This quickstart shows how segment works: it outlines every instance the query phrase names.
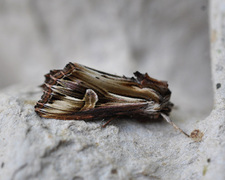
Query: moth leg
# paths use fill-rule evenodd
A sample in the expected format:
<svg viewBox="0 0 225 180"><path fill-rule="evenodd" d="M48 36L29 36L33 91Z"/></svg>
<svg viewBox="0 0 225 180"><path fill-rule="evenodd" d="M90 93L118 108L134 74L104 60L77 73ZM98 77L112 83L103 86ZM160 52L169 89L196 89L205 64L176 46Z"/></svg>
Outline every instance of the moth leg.
<svg viewBox="0 0 225 180"><path fill-rule="evenodd" d="M83 100L85 102L84 106L80 109L82 110L80 111L87 110L94 108L98 100L98 95L91 89L87 89L84 97Z"/></svg>
<svg viewBox="0 0 225 180"><path fill-rule="evenodd" d="M190 137L190 135L189 135L180 128L175 124L174 124L168 116L162 113L161 112L161 116L170 124L176 129L180 131L182 133L188 137Z"/></svg>
<svg viewBox="0 0 225 180"><path fill-rule="evenodd" d="M110 118L107 122L102 125L102 128L105 128L111 121L115 119L116 118Z"/></svg>

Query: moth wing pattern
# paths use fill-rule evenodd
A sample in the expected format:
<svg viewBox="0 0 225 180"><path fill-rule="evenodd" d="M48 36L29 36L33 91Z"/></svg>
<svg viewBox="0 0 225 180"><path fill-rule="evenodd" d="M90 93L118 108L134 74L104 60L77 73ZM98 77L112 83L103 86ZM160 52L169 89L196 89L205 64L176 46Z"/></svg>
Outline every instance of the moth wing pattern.
<svg viewBox="0 0 225 180"><path fill-rule="evenodd" d="M75 63L68 63L63 70L53 70L45 75L45 82L42 86L43 90L43 94L41 98L37 103L34 110L42 117L47 118L52 118L65 120L92 119L99 119L107 117L120 116L129 116L142 115L157 118L162 111L165 114L169 115L173 104L169 101L171 93L168 88L168 84L164 81L159 81L148 76L148 74L142 74L138 71L134 73L135 77L130 78L123 76L114 75L100 71Z"/></svg>

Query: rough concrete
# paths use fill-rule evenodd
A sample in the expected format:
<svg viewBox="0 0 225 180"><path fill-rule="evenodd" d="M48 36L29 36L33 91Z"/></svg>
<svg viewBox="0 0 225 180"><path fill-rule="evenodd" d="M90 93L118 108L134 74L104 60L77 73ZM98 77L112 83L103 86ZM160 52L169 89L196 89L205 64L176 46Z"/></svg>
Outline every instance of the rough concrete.
<svg viewBox="0 0 225 180"><path fill-rule="evenodd" d="M107 9L103 8L99 11L97 2L80 5L75 11L88 9L85 16L81 16L81 26L76 30L75 39L79 41L80 47L63 37L61 43L66 43L64 50L56 51L62 47L56 42L56 38L63 30L65 19L74 16L62 17L67 8L69 13L74 11L73 5L56 3L55 7L42 1L29 1L28 6L20 5L25 9L31 6L39 15L34 17L47 17L36 21L44 24L41 31L47 33L46 37L51 39L39 39L39 30L30 24L37 36L31 37L36 39L38 43L49 42L55 46L46 45L40 49L40 63L38 67L36 62L28 64L26 60L39 51L34 50L24 55L26 64L26 72L19 77L25 76L35 80L28 80L32 85L28 86L26 81L24 85L15 85L0 92L0 179L60 179L166 179L225 179L225 142L225 113L224 109L225 95L225 50L224 46L225 32L223 24L225 20L225 4L218 0L211 2L210 6L211 10L210 19L212 77L213 81L211 86L210 79L209 57L207 51L209 44L207 40L208 27L204 17L207 17L204 1L196 4L192 1L180 5L171 0L158 3L156 1L137 3L133 1L129 5L124 1L125 6L112 4ZM35 103L40 97L42 93L37 86L44 73L55 63L61 68L68 62L56 61L45 61L45 59L54 59L53 53L57 53L57 59L65 59L65 53L69 57L78 57L84 60L83 64L96 66L101 66L101 70L108 70L113 73L130 75L133 70L147 71L154 77L168 80L173 93L173 101L178 106L171 117L182 128L189 133L195 129L200 129L204 134L202 141L196 142L182 135L165 122L156 122L142 123L138 121L127 119L115 121L103 130L100 121L91 122L79 121L63 121L51 119L42 119L35 114L33 107ZM87 42L84 35L79 38L80 31L88 29L92 32L97 32ZM99 18L102 12L112 22L110 27L106 26ZM13 58L15 56L0 52L3 57ZM82 21L90 22L87 28L82 27ZM91 22L99 23L99 29L95 29ZM95 48L90 43L104 44ZM76 24L69 28L71 33ZM165 11L170 4L171 11ZM106 54L102 56L99 54L102 50ZM32 67L38 68L32 74ZM48 11L47 7L53 7L52 11ZM76 53L72 53L68 48L73 49ZM46 53L51 46L51 53ZM54 30L55 26L62 29ZM91 46L93 51L87 51ZM91 57L93 62L87 62ZM5 2L5 6L12 7ZM149 34L145 38L142 34ZM152 11L156 8L160 11ZM133 24L134 18L138 18ZM214 102L211 101L214 94ZM211 112L212 102L214 105ZM99 38L94 38L97 34ZM213 95L211 90L213 86Z"/></svg>

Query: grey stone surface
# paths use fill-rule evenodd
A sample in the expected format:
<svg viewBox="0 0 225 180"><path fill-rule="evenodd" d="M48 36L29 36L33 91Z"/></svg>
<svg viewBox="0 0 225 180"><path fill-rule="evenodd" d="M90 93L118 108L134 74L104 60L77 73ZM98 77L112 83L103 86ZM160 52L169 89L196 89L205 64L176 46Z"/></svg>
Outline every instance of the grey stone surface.
<svg viewBox="0 0 225 180"><path fill-rule="evenodd" d="M70 121L50 120L40 118L34 112L33 106L35 102L41 94L39 89L25 88L20 92L15 92L15 89L20 89L20 87L14 87L0 94L0 102L1 118L0 125L1 129L0 133L1 141L0 140L1 166L0 177L4 179L193 179L198 179L202 177L204 166L208 166L207 158L211 158L212 164L214 160L212 154L205 155L206 141L208 137L207 124L205 126L199 125L194 125L204 131L205 135L202 142L195 142L176 131L166 123L150 123L144 124L137 121L126 120L117 121L103 129L101 127L101 122ZM192 129L192 125L185 125L185 129ZM14 97L8 94L14 91Z"/></svg>
<svg viewBox="0 0 225 180"><path fill-rule="evenodd" d="M225 52L224 39L225 5L222 1L216 0L211 2L210 27L211 42L212 84L210 66L206 1L188 1L180 3L175 0L165 1L122 1L118 2L110 1L56 1L52 3L44 1L28 1L24 0L17 4L16 1L0 1L1 14L0 18L1 28L1 37L4 41L0 41L1 78L1 87L18 81L21 85L15 85L2 90L0 94L0 179L55 179L171 179L225 179L225 125L225 93ZM114 73L130 76L133 71L149 72L152 77L168 80L173 93L172 100L177 106L170 117L182 128L189 133L195 129L200 129L204 134L202 142L195 142L176 131L166 122L152 123L142 123L131 119L117 120L102 130L100 121L63 121L51 119L42 119L35 114L33 107L42 94L41 90L36 86L43 82L43 74L52 68L62 68L69 60ZM3 42L8 42L10 52ZM79 60L70 60L75 58Z"/></svg>

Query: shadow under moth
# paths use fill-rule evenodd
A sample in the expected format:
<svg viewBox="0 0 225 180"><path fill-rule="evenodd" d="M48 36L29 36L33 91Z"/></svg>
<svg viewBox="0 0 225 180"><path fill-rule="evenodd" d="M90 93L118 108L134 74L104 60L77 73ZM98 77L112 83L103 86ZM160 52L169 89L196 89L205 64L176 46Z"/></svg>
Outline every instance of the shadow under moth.
<svg viewBox="0 0 225 180"><path fill-rule="evenodd" d="M134 77L129 78L124 76L119 76L106 73L75 63L68 63L63 70L53 70L49 73L45 75L45 82L42 86L43 90L43 94L41 98L37 103L35 107L35 110L38 115L45 118L51 118L65 120L86 120L105 119L109 120L102 126L105 126L112 120L116 118L130 117L131 118L143 118L154 119L163 118L175 128L187 136L191 137L170 120L169 115L172 109L173 105L170 101L171 92L166 81L160 81L150 77L147 73L143 74L138 71L134 73Z"/></svg>

